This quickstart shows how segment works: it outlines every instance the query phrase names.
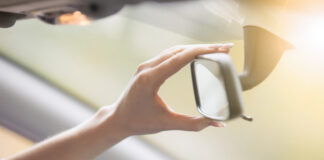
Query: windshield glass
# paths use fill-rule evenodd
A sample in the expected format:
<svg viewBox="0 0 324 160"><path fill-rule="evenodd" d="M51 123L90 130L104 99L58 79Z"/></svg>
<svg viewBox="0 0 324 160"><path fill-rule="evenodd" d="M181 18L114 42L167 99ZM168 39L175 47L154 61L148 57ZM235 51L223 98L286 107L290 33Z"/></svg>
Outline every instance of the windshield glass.
<svg viewBox="0 0 324 160"><path fill-rule="evenodd" d="M311 6L307 3L296 3L288 1L259 2L251 1L244 3L240 1L217 1L217 3L208 2L208 7L193 5L187 5L170 8L163 5L150 4L146 3L135 7L127 7L118 14L92 23L86 26L52 26L36 20L21 20L14 27L7 29L0 29L0 49L1 55L27 68L46 80L94 108L113 103L120 95L140 63L155 56L161 51L172 46L180 44L234 42L231 53L236 69L240 74L244 62L242 25L257 25L267 29L294 44L296 48L286 52L275 69L266 80L252 90L243 93L243 99L246 113L255 117L255 121L251 123L239 120L235 120L228 123L226 128L208 128L198 133L175 131L162 132L158 134L142 136L141 137L177 159L195 160L200 159L246 160L255 159L271 160L276 159L293 159L297 160L312 159L324 159L322 148L324 144L323 106L324 102L324 62L323 33L324 23L322 13L317 9L321 2L315 3ZM195 115L199 115L196 109L189 67L188 66L167 80L162 87L160 93L167 103L178 112Z"/></svg>

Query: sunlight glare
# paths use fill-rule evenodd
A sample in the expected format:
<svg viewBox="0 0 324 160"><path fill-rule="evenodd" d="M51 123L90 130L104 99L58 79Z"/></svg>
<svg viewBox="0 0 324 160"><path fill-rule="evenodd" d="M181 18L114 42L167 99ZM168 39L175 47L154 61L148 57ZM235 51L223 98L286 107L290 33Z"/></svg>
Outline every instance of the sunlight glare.
<svg viewBox="0 0 324 160"><path fill-rule="evenodd" d="M317 51L324 51L324 18L312 18L304 25L306 25L305 30L300 33L301 35L299 41L308 49L306 50Z"/></svg>

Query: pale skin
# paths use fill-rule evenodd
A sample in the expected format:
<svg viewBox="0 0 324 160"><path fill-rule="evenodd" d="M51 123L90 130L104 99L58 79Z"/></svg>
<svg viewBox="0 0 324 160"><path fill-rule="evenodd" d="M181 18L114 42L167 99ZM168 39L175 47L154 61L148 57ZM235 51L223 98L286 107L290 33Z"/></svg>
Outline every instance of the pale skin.
<svg viewBox="0 0 324 160"><path fill-rule="evenodd" d="M68 160L86 160L95 159L98 155L129 136L137 135L150 134L168 130L199 131L209 126L218 127L224 127L223 123L214 121L200 116L190 116L174 112L162 99L158 94L159 88L167 79L193 60L197 55L212 53L229 53L230 44L201 44L199 45L183 45L173 47L164 51L158 56L139 65L136 72L130 81L128 86L117 101L112 105L103 107L94 115L89 119L81 124L71 129L39 143L31 148L8 159L9 160Z"/></svg>

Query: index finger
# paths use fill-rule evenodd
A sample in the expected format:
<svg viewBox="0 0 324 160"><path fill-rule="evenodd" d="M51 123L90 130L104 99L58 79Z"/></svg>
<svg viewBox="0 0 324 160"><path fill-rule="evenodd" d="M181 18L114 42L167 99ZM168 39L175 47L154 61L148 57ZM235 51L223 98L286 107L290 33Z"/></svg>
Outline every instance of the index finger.
<svg viewBox="0 0 324 160"><path fill-rule="evenodd" d="M207 45L197 45L191 46L185 49L180 53L170 58L156 66L152 71L153 76L158 86L162 84L169 77L177 72L183 67L187 64L191 62L196 56L204 54L213 53L226 53L232 45L233 44L224 44L226 45L219 44L215 44L209 45L211 44Z"/></svg>

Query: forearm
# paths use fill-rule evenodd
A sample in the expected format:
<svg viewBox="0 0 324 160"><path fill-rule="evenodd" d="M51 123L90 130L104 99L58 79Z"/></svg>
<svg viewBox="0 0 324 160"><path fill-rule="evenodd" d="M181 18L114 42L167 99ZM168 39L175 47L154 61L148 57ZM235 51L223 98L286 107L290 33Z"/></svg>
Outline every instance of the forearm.
<svg viewBox="0 0 324 160"><path fill-rule="evenodd" d="M107 113L108 111L105 109L99 111L91 118L87 121L69 130L36 145L30 149L11 158L8 159L13 160L43 160L45 159L50 160L54 159L67 160L86 160L93 159L102 152L116 144L125 138L129 136L117 123L114 118L113 112Z"/></svg>
<svg viewBox="0 0 324 160"><path fill-rule="evenodd" d="M98 155L127 137L131 135L135 135L150 134L168 130L176 130L199 131L209 126L220 127L225 126L220 123L201 116L192 116L176 113L168 106L158 94L158 90L167 79L193 60L198 55L217 52L227 53L230 46L232 45L212 44L206 45L193 45L177 46L164 51L162 55L145 62L139 66L134 76L116 104L118 106L104 107L97 114L87 121L80 125L68 131L47 140L16 156L9 159L12 160L81 160L86 160L93 159Z"/></svg>

